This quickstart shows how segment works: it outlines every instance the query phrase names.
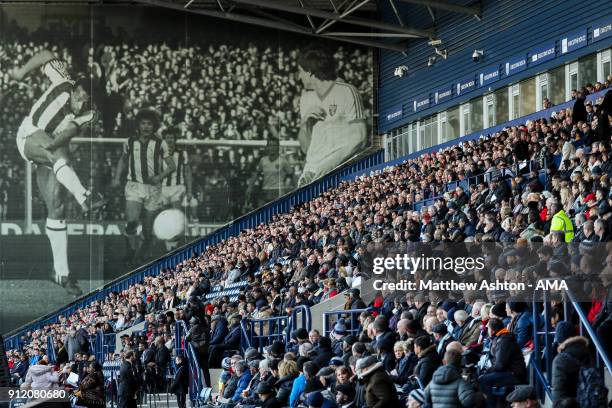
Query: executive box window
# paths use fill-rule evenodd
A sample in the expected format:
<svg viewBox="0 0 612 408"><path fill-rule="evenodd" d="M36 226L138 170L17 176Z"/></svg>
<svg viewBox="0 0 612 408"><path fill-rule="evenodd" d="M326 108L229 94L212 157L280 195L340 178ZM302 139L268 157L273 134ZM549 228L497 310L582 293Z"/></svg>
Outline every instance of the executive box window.
<svg viewBox="0 0 612 408"><path fill-rule="evenodd" d="M444 142L449 141L455 139L459 137L460 131L460 127L459 106L451 108L442 114L440 116L441 139L440 142Z"/></svg>
<svg viewBox="0 0 612 408"><path fill-rule="evenodd" d="M495 108L495 124L501 124L509 120L508 88L505 87L494 92Z"/></svg>
<svg viewBox="0 0 612 408"><path fill-rule="evenodd" d="M421 121L420 126L420 134L421 144L420 148L423 149L428 148L437 144L438 144L438 115L434 115Z"/></svg>
<svg viewBox="0 0 612 408"><path fill-rule="evenodd" d="M562 102L566 101L566 91L565 70L565 66L561 66L555 69L554 69L548 73L548 80L549 98L553 105L562 103Z"/></svg>
<svg viewBox="0 0 612 408"><path fill-rule="evenodd" d="M600 82L604 82L608 76L612 74L611 58L612 50L608 49L603 51L599 53L598 58L602 61L599 65L601 71L598 76Z"/></svg>
<svg viewBox="0 0 612 408"><path fill-rule="evenodd" d="M480 97L473 99L469 101L470 107L470 132L474 132L483 129L483 99Z"/></svg>
<svg viewBox="0 0 612 408"><path fill-rule="evenodd" d="M579 82L582 87L588 83L595 84L597 81L597 54L592 54L578 60L579 72Z"/></svg>
<svg viewBox="0 0 612 408"><path fill-rule="evenodd" d="M536 92L536 84L535 77L519 82L520 96L520 101L519 108L520 116L527 115L536 112Z"/></svg>
<svg viewBox="0 0 612 408"><path fill-rule="evenodd" d="M549 99L553 106L569 100L572 89L580 89L589 82L593 84L598 80L602 82L612 73L611 59L612 49L606 49L522 81L517 84L503 87L489 94L477 97L461 104L415 122L397 132L392 133L396 140L387 139L387 145L397 157L414 152L490 127L501 124L509 120L527 115L543 109L544 100Z"/></svg>

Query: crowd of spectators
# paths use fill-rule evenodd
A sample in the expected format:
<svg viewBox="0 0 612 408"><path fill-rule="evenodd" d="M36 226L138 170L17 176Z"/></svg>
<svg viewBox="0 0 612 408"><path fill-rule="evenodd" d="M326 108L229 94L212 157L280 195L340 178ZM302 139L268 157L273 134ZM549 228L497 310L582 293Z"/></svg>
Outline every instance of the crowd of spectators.
<svg viewBox="0 0 612 408"><path fill-rule="evenodd" d="M145 334L125 340L123 351L147 350L152 344L166 356L176 342L172 321L181 320L192 327L187 339L197 351L201 368L221 366L227 370L222 397L231 402L259 406L258 397L271 406L297 406L302 399L311 407L329 406L335 399L340 406L374 407L405 400L409 407L433 406L476 406L483 401L490 406L510 393L514 386L527 383L525 357L533 350L533 329L544 324L540 309L536 311L516 293L492 291L460 292L434 290L397 296L383 291L367 306L355 288L371 276L366 254L379 244L503 242L511 248L488 259L485 274L506 282L520 282L527 274L537 278L564 277L589 295L579 303L610 355L612 258L610 248L612 201L610 182L612 163L609 159L612 94L588 104L579 93L573 108L457 146L348 182L251 230L232 237L144 281L25 336L26 352L44 353L46 335L58 340L73 330L112 332L146 319ZM239 321L290 314L298 305L312 305L345 291L345 310L372 307L360 316L358 331L349 320L338 320L330 336L294 331L290 345L278 341L268 346L265 356L232 355L240 348ZM552 371L554 399L570 407L586 395L601 395L600 383L585 384L576 380L581 367L588 367L594 353L589 339L577 336L576 316L566 316L558 295L553 293L550 324L556 330ZM207 302L204 297L216 285L226 286L241 280L248 283L234 302L223 296ZM535 401L532 388L518 387L507 398L516 401ZM443 183L471 178L476 181L467 189L460 187L439 195ZM435 196L435 204L415 210L415 202ZM470 270L462 279L469 281L484 278ZM413 279L435 278L437 271L426 271ZM467 380L460 374L468 366Z"/></svg>
<svg viewBox="0 0 612 408"><path fill-rule="evenodd" d="M195 140L204 139L240 142L276 138L282 141L296 141L299 128L299 103L302 87L297 77L297 58L300 46L290 40L280 43L277 38L253 42L236 39L235 44L154 42L124 38L117 42L111 34L104 42L83 48L57 28L55 33L28 33L12 21L3 30L3 42L0 46L0 155L0 184L7 193L7 218L20 219L24 186L24 167L14 142L17 129L46 85L44 75L31 75L25 82L17 83L10 78L11 68L24 64L36 52L47 48L68 62L74 72L86 72L91 76L94 87L94 100L101 115L99 121L92 131L92 137L128 137L134 133L134 117L141 108L153 108L160 112L162 128L171 127L180 129L182 139ZM267 147L248 147L239 143L234 146L191 145L187 147L194 176L194 195L199 205L191 219L206 222L226 222L254 209L258 203L257 197L246 197L248 183ZM108 201L107 206L94 215L101 220L124 220L122 191L111 188L111 182L121 151L121 144L79 144L71 146L75 168L81 178ZM372 117L372 57L368 51L353 47L337 46L334 51L340 78L358 87L363 99L367 117ZM282 147L281 156L294 171L295 176L283 181L284 185L279 187L279 195L295 187L302 167L303 155L296 147ZM43 205L36 194L33 212L35 219L44 217ZM77 206L72 203L67 213L78 216ZM275 136L270 134L271 123L275 124ZM51 45L50 38L62 38Z"/></svg>

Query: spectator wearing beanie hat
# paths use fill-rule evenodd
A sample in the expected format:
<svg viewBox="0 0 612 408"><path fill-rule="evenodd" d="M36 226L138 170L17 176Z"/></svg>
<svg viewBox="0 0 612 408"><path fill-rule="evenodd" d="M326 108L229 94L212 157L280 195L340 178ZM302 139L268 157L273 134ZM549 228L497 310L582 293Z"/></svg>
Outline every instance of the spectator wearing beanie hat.
<svg viewBox="0 0 612 408"><path fill-rule="evenodd" d="M481 391L489 398L494 399L493 392L493 387L513 386L519 384L524 384L527 379L527 372L521 350L513 334L509 332L502 322L499 318L491 318L488 323L489 336L492 340L491 348L489 352L489 356L492 363L491 367L487 369L486 373L480 376L479 380Z"/></svg>
<svg viewBox="0 0 612 408"><path fill-rule="evenodd" d="M507 326L510 322L511 319L508 316L506 312L506 307L505 303L498 303L493 306L490 311L490 317L493 318L498 318L503 322L504 326Z"/></svg>
<svg viewBox="0 0 612 408"><path fill-rule="evenodd" d="M270 385L264 382L260 382L257 387L256 392L262 402L261 408L282 408L282 404L276 399L275 393L275 389Z"/></svg>
<svg viewBox="0 0 612 408"><path fill-rule="evenodd" d="M334 355L340 357L343 353L343 340L348 334L348 333L344 318L340 318L334 326L332 333L332 350Z"/></svg>
<svg viewBox="0 0 612 408"><path fill-rule="evenodd" d="M412 338L416 338L427 335L429 334L426 331L422 329L421 325L417 319L413 319L415 320L410 320L407 325L407 331L408 337Z"/></svg>
<svg viewBox="0 0 612 408"><path fill-rule="evenodd" d="M332 403L324 398L321 392L317 391L313 391L308 394L306 398L306 404L308 408L330 408L334 405Z"/></svg>

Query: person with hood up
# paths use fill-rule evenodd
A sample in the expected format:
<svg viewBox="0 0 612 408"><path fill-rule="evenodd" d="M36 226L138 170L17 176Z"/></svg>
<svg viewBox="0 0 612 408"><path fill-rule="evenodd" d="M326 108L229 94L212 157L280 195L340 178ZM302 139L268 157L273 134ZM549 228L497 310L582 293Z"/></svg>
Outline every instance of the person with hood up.
<svg viewBox="0 0 612 408"><path fill-rule="evenodd" d="M399 403L394 383L385 371L381 362L378 362L376 358L372 356L368 356L358 360L356 365L357 377L365 382L365 403L368 408L397 407Z"/></svg>
<svg viewBox="0 0 612 408"><path fill-rule="evenodd" d="M588 366L590 361L589 346L589 342L587 338L580 336L575 336L567 339L558 346L558 350L559 354L554 358L552 365L552 380L551 384L553 401L560 400L566 398L576 398L580 368Z"/></svg>
<svg viewBox="0 0 612 408"><path fill-rule="evenodd" d="M59 381L59 374L53 371L53 367L47 364L46 360L42 359L35 365L33 365L29 368L24 381L21 385L21 388L28 389L51 389L58 385Z"/></svg>
<svg viewBox="0 0 612 408"><path fill-rule="evenodd" d="M438 368L434 373L431 381L425 389L425 399L432 407L447 408L470 407L479 406L481 398L480 394L476 392L470 384L462 378L461 371L461 363L462 357L461 353L455 350L447 350L444 356L444 365Z"/></svg>

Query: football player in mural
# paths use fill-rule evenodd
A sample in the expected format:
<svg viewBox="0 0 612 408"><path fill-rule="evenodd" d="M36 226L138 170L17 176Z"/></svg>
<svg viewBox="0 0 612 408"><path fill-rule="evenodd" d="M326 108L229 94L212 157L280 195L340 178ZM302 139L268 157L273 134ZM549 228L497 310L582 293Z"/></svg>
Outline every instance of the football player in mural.
<svg viewBox="0 0 612 408"><path fill-rule="evenodd" d="M126 203L126 212L127 224L125 230L129 247L128 262L133 266L139 265L146 260L154 240L153 235L153 223L156 216L163 207L162 181L175 172L177 168L167 142L157 136L160 125L159 113L149 109L141 109L136 116L137 133L124 142L122 155L119 161L113 182L114 187L122 184L124 174L127 169L127 180L124 188ZM138 227L142 220L142 241L138 233Z"/></svg>
<svg viewBox="0 0 612 408"><path fill-rule="evenodd" d="M38 68L47 76L50 82L49 86L33 105L28 116L24 118L17 132L16 144L21 155L25 160L36 165L37 183L47 209L46 232L53 253L53 272L50 277L53 281L66 289L68 293L77 296L82 293L76 281L70 274L67 255L67 229L65 219L65 195L62 186L72 194L85 213L104 204L92 199L93 195L82 183L70 164L68 146L71 139L80 134L83 127L94 121L96 114L91 108L90 80L82 76L73 81L68 74L66 62L57 59L53 53L45 50L36 54L24 65L13 70L11 75L19 81Z"/></svg>
<svg viewBox="0 0 612 408"><path fill-rule="evenodd" d="M329 172L357 153L367 143L367 127L363 104L357 88L338 79L334 57L331 53L315 48L309 48L301 53L298 59L298 76L304 87L300 100L300 115L301 123L299 133L300 146L306 154L305 164L297 185L305 185Z"/></svg>

